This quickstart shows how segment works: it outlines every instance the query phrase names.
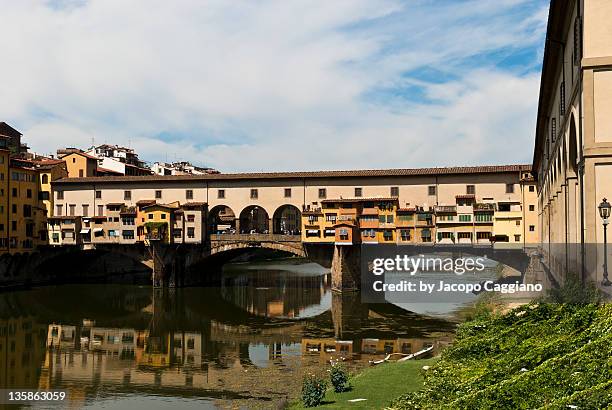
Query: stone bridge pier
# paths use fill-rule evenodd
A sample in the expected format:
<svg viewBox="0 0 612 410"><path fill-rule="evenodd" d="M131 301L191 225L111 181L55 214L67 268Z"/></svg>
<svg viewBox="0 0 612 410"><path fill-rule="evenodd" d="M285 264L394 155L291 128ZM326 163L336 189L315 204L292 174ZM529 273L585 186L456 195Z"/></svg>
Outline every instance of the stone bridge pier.
<svg viewBox="0 0 612 410"><path fill-rule="evenodd" d="M332 284L332 290L339 292L351 292L360 290L361 280L361 247L358 245L334 245L331 268Z"/></svg>

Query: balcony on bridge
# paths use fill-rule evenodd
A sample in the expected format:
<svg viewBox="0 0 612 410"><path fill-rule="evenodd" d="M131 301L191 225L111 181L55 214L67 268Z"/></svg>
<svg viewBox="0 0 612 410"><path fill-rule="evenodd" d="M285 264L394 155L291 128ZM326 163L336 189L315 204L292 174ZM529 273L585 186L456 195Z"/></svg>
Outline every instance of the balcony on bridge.
<svg viewBox="0 0 612 410"><path fill-rule="evenodd" d="M339 211L338 216L338 220L342 221L343 220L357 220L358 210L355 208L340 208Z"/></svg>
<svg viewBox="0 0 612 410"><path fill-rule="evenodd" d="M416 215L417 215L416 220L416 226L421 227L432 227L434 226L433 219L433 213L429 212L418 211Z"/></svg>
<svg viewBox="0 0 612 410"><path fill-rule="evenodd" d="M395 215L392 213L387 213L385 214L380 214L379 217L379 226L382 230L383 228L390 229L394 229L395 227Z"/></svg>
<svg viewBox="0 0 612 410"><path fill-rule="evenodd" d="M474 203L473 208L474 212L491 212L495 211L495 204L493 203Z"/></svg>
<svg viewBox="0 0 612 410"><path fill-rule="evenodd" d="M404 227L413 227L415 224L415 219L416 208L398 208L396 214L396 219L395 223L397 228Z"/></svg>
<svg viewBox="0 0 612 410"><path fill-rule="evenodd" d="M463 195L456 195L456 207L457 213L462 214L469 214L473 213L474 206L475 200L475 194L465 194Z"/></svg>
<svg viewBox="0 0 612 410"><path fill-rule="evenodd" d="M436 215L441 214L456 214L457 212L457 206L455 205L436 205L434 208L434 213L435 211Z"/></svg>
<svg viewBox="0 0 612 410"><path fill-rule="evenodd" d="M379 219L377 214L373 215L366 215L362 214L359 218L359 227L362 229L375 229L379 228Z"/></svg>

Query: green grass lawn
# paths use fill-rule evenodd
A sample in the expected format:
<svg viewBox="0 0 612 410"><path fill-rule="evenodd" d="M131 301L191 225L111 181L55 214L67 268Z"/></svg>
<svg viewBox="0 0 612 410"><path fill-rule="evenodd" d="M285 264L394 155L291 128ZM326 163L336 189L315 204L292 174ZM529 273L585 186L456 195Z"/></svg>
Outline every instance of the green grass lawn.
<svg viewBox="0 0 612 410"><path fill-rule="evenodd" d="M420 373L421 368L426 365L432 365L436 359L419 360L409 361L399 363L395 362L386 363L371 367L350 378L352 390L344 393L335 393L332 387L327 391L323 405L316 408L329 409L381 409L387 406L393 399L402 394L418 390L422 387L423 379ZM292 405L290 409L302 409L301 401ZM352 403L348 402L348 400L362 398L368 400Z"/></svg>

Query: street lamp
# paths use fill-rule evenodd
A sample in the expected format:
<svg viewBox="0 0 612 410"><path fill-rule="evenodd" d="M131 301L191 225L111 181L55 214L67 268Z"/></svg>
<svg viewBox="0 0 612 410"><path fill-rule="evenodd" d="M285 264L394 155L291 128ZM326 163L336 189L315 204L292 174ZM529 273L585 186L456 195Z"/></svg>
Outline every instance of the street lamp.
<svg viewBox="0 0 612 410"><path fill-rule="evenodd" d="M599 213L603 221L604 235L604 244L603 248L604 252L604 264L603 266L604 270L603 274L604 278L602 282L602 286L610 286L612 283L608 278L607 263L607 226L609 222L608 218L610 217L611 209L612 207L605 197L598 207Z"/></svg>

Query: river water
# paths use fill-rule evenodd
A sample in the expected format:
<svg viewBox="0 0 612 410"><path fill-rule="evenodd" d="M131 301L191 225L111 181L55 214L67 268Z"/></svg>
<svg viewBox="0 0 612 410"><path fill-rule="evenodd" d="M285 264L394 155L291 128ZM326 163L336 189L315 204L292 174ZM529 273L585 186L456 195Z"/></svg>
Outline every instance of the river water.
<svg viewBox="0 0 612 410"><path fill-rule="evenodd" d="M359 294L338 294L330 292L330 274L317 264L286 261L227 265L220 288L189 288L163 291L144 286L99 284L67 285L0 294L0 389L66 389L70 405L75 407L148 409L155 408L276 408L298 397L303 373L324 373L331 359L344 361L351 370L358 370L390 353L412 353L432 345L435 351L451 342L455 323L444 318L412 313L391 304L368 305L361 303Z"/></svg>

